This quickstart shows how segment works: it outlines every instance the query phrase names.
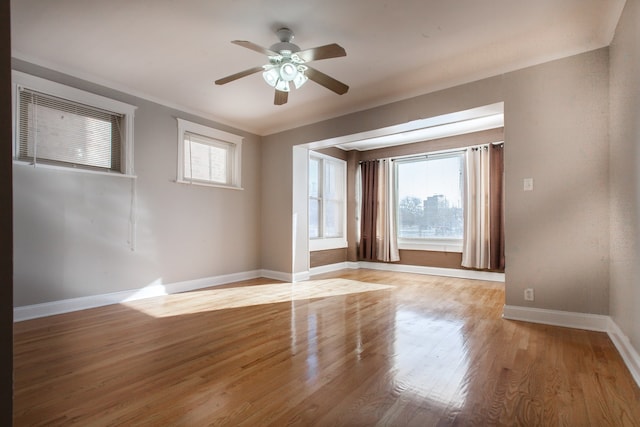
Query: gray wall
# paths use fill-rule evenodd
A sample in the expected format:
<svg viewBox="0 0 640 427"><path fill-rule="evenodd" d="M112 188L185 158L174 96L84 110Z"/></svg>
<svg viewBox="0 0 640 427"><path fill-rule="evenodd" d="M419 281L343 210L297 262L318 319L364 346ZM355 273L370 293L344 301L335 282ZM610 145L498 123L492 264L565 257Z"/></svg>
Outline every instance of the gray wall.
<svg viewBox="0 0 640 427"><path fill-rule="evenodd" d="M255 243L260 233L260 150L259 137L153 103L19 61L14 61L14 69L136 105L134 159L136 195L135 214L137 231L135 250L130 250L129 231L131 213L132 181L128 179L62 171L18 165L14 166L14 201L15 305L20 306L58 300L141 288L154 283L170 283L234 273L252 271L260 268L260 247ZM177 159L177 127L176 116L244 136L242 151L242 191L180 184L175 183Z"/></svg>
<svg viewBox="0 0 640 427"><path fill-rule="evenodd" d="M278 227L262 227L262 268L289 272L292 254L287 251L267 251L271 247L290 248L291 226L284 218L290 217L292 205L291 163L293 146L467 109L505 101L506 251L506 304L601 314L608 313L609 239L608 182L608 48L587 53L429 94L269 136L263 137L263 190L270 196L263 199L263 224L275 221ZM528 286L536 290L536 302L525 303L522 292ZM523 192L522 180L527 177L535 178L534 192ZM276 193L278 204L270 199Z"/></svg>
<svg viewBox="0 0 640 427"><path fill-rule="evenodd" d="M640 97L640 7L640 0L627 0L610 51L610 90L611 98L610 107L611 115L610 138L610 181L611 201L610 205L611 235L610 310L610 315L628 337L636 350L640 352Z"/></svg>

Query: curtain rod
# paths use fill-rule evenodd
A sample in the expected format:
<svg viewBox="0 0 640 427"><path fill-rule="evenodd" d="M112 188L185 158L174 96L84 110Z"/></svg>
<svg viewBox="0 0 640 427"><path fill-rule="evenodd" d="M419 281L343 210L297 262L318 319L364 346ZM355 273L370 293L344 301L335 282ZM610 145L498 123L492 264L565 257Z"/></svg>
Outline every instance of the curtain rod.
<svg viewBox="0 0 640 427"><path fill-rule="evenodd" d="M416 159L425 158L449 154L461 153L465 152L468 148L475 148L492 145L500 148L504 147L504 141L494 142L481 144L459 148L453 149L443 150L420 154L410 154L405 156L387 157L393 161L398 160ZM376 158L370 160L381 160L386 158ZM361 160L357 163L362 163L367 160Z"/></svg>

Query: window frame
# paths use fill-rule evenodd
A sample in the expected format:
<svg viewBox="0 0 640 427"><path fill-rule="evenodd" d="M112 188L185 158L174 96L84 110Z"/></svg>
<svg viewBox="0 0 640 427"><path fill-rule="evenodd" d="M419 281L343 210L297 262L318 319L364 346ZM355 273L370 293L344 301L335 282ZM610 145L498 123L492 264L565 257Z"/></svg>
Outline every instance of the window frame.
<svg viewBox="0 0 640 427"><path fill-rule="evenodd" d="M310 150L309 152L308 165L312 158L320 160L319 167L319 195L318 199L320 203L319 221L320 237L308 237L310 251L315 251L344 248L348 247L347 236L347 226L346 222L347 218L347 161ZM323 237L323 228L325 215L324 190L325 162L330 162L339 165L342 169L343 180L341 183L343 197L340 201L342 205L341 210L342 229L341 236L337 237ZM309 191L309 183L307 183L307 207L311 199ZM306 177L309 178L309 173Z"/></svg>
<svg viewBox="0 0 640 427"><path fill-rule="evenodd" d="M242 190L241 181L242 147L243 137L217 129L176 117L178 125L178 149L177 172L176 182L184 184L223 188ZM230 159L228 162L231 167L227 174L227 182L225 183L215 181L201 180L189 178L185 177L185 158L184 154L185 146L185 136L186 132L213 140L211 146L218 146L218 148L231 147L228 152Z"/></svg>
<svg viewBox="0 0 640 427"><path fill-rule="evenodd" d="M134 172L134 117L137 107L106 97L48 80L12 69L12 154L14 164L26 165L84 173L100 174L114 176L135 177ZM120 152L121 160L120 171L112 170L98 170L89 166L40 163L27 161L19 159L20 128L19 101L19 93L21 88L41 93L76 103L122 115L122 136Z"/></svg>
<svg viewBox="0 0 640 427"><path fill-rule="evenodd" d="M465 167L464 168L465 157L464 150L457 149L455 150L450 150L398 158L394 158L395 190L394 205L397 221L398 235L400 228L400 224L399 205L400 201L399 192L399 172L398 167L400 163L424 161L460 157L461 175L461 187L463 218L466 208L464 193ZM398 248L404 250L416 250L446 252L462 253L463 249L463 238L438 237L434 236L426 238L410 238L398 236Z"/></svg>

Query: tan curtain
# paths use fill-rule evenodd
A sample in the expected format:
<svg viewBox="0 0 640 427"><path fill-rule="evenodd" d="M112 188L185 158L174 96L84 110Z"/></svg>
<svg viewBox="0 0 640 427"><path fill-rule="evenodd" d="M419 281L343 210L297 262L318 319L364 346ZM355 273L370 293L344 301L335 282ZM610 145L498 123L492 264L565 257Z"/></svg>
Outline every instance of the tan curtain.
<svg viewBox="0 0 640 427"><path fill-rule="evenodd" d="M397 241L397 232L395 208L394 197L394 176L391 159L378 160L378 207L376 233L377 247L377 259L381 261L388 262L399 261L399 253Z"/></svg>
<svg viewBox="0 0 640 427"><path fill-rule="evenodd" d="M376 227L377 223L378 187L378 172L377 161L365 161L360 164L361 174L361 197L360 238L358 252L359 258L365 260L377 260Z"/></svg>
<svg viewBox="0 0 640 427"><path fill-rule="evenodd" d="M464 187L465 207L464 231L462 265L464 267L479 269L504 269L504 239L503 188L504 184L502 147L490 144L479 147L467 148L465 155L465 183Z"/></svg>

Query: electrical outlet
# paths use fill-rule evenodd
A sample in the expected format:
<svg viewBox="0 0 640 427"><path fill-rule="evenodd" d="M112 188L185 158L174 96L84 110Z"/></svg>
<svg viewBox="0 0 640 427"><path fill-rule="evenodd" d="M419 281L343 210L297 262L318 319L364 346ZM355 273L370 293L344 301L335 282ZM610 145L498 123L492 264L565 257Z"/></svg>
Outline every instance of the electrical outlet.
<svg viewBox="0 0 640 427"><path fill-rule="evenodd" d="M527 301L534 301L534 291L532 288L528 288L524 290L524 300Z"/></svg>

